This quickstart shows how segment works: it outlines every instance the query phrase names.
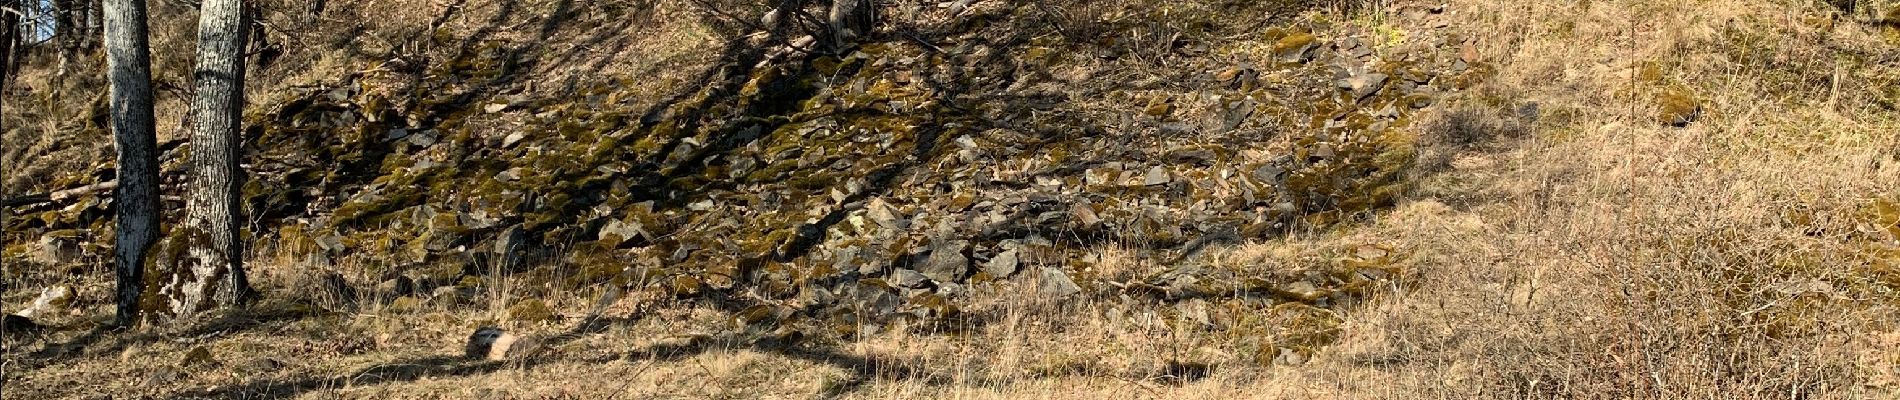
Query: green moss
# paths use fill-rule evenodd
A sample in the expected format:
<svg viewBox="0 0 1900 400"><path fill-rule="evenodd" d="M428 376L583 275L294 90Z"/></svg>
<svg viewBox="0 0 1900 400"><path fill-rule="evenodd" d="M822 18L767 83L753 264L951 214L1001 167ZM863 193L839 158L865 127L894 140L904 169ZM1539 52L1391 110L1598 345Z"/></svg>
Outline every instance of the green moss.
<svg viewBox="0 0 1900 400"><path fill-rule="evenodd" d="M786 182L791 187L799 190L816 191L825 189L836 183L836 178L828 174L821 174L817 175L796 177Z"/></svg>
<svg viewBox="0 0 1900 400"><path fill-rule="evenodd" d="M1297 52L1304 51L1315 44L1318 39L1317 36L1309 32L1299 32L1288 34L1275 41L1271 51L1277 56L1284 57L1293 55Z"/></svg>
<svg viewBox="0 0 1900 400"><path fill-rule="evenodd" d="M1673 87L1663 91L1657 95L1656 101L1657 113L1656 120L1664 125L1677 126L1685 126L1697 120L1702 111L1700 103L1693 92L1683 87Z"/></svg>
<svg viewBox="0 0 1900 400"><path fill-rule="evenodd" d="M508 308L507 313L510 320L533 323L540 322L548 322L556 319L556 315L552 309L543 301L539 299L525 299Z"/></svg>

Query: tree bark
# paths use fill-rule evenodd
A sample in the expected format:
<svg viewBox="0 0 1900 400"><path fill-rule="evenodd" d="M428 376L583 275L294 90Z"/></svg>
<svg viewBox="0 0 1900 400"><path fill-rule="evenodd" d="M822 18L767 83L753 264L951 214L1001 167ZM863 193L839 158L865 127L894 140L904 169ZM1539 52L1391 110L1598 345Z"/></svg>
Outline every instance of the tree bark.
<svg viewBox="0 0 1900 400"><path fill-rule="evenodd" d="M78 37L77 30L79 23L79 18L82 14L73 0L51 0L54 8L53 12L55 28L55 36L63 43L70 43Z"/></svg>
<svg viewBox="0 0 1900 400"><path fill-rule="evenodd" d="M89 0L88 14L85 32L86 40L85 47L90 50L96 50L99 46L103 29L103 7L102 0Z"/></svg>
<svg viewBox="0 0 1900 400"><path fill-rule="evenodd" d="M858 40L869 35L875 24L876 5L868 0L833 0L827 14L831 51L842 51Z"/></svg>
<svg viewBox="0 0 1900 400"><path fill-rule="evenodd" d="M239 166L241 113L243 106L244 56L249 32L242 0L205 0L200 9L198 64L194 79L196 88L191 110L192 149L190 158L191 174L188 189L186 221L168 240L182 240L186 253L171 270L161 290L171 311L179 315L196 314L214 306L236 307L252 294L243 267L243 242L240 236L240 190L244 176Z"/></svg>
<svg viewBox="0 0 1900 400"><path fill-rule="evenodd" d="M13 79L12 61L16 47L21 41L21 24L22 0L0 0L0 8L6 9L0 12L0 28L0 90ZM4 106L4 96L0 96L0 107Z"/></svg>
<svg viewBox="0 0 1900 400"><path fill-rule="evenodd" d="M123 326L135 323L140 310L140 299L144 286L144 263L159 233L159 213L158 172L146 5L145 0L105 0L104 23L112 122L117 158L118 187L115 194L116 224L115 256L117 284L117 323Z"/></svg>
<svg viewBox="0 0 1900 400"><path fill-rule="evenodd" d="M63 76L68 72L68 68L76 54L82 37L79 21L83 11L78 8L73 0L52 0L55 31L53 40L57 48L58 66L56 70L56 75Z"/></svg>
<svg viewBox="0 0 1900 400"><path fill-rule="evenodd" d="M0 19L0 112L5 109L6 90L13 76L11 61L20 36L20 12L21 0L0 0ZM0 227L8 226L8 216L11 212L12 205L7 205L4 209L0 209ZM0 274L7 276L12 276L10 268L0 265ZM8 175L2 166L0 168L0 176ZM0 131L6 130L4 123L0 123Z"/></svg>

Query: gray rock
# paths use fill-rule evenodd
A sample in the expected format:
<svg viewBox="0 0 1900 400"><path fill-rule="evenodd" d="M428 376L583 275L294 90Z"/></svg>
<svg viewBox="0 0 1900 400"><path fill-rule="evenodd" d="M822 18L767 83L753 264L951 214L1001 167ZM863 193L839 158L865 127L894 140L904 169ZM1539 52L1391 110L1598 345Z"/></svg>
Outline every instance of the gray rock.
<svg viewBox="0 0 1900 400"><path fill-rule="evenodd" d="M1291 349L1282 348L1274 361L1277 365L1292 366L1297 366L1305 363L1306 357L1295 350Z"/></svg>
<svg viewBox="0 0 1900 400"><path fill-rule="evenodd" d="M1336 157L1336 153L1332 145L1327 143L1321 143L1313 148L1311 155L1312 157L1320 159L1332 159Z"/></svg>
<svg viewBox="0 0 1900 400"><path fill-rule="evenodd" d="M875 198L865 205L866 211L865 216L884 228L888 229L901 230L907 228L908 224L900 215L899 211L894 207L880 198Z"/></svg>
<svg viewBox="0 0 1900 400"><path fill-rule="evenodd" d="M921 273L933 280L941 282L957 282L970 271L971 261L966 253L969 247L969 242L961 240L938 241L932 245L930 253L919 267Z"/></svg>
<svg viewBox="0 0 1900 400"><path fill-rule="evenodd" d="M523 260L523 255L527 242L527 234L517 225L503 229L496 237L493 242L493 246L490 251L504 268L511 268L520 264Z"/></svg>
<svg viewBox="0 0 1900 400"><path fill-rule="evenodd" d="M432 292L430 300L434 303L440 305L457 305L462 304L468 301L473 297L474 291L472 288L465 288L453 285L436 287Z"/></svg>
<svg viewBox="0 0 1900 400"><path fill-rule="evenodd" d="M1258 103L1249 98L1233 104L1222 111L1221 116L1223 121L1221 131L1230 131L1239 127L1243 124L1251 117L1258 107Z"/></svg>
<svg viewBox="0 0 1900 400"><path fill-rule="evenodd" d="M644 230L643 226L637 221L632 222L620 220L611 220L598 233L598 239L608 245L617 247L634 239L638 238L649 241L652 235Z"/></svg>
<svg viewBox="0 0 1900 400"><path fill-rule="evenodd" d="M351 94L351 88L346 87L334 89L329 91L325 95L329 101L341 103L349 101Z"/></svg>
<svg viewBox="0 0 1900 400"><path fill-rule="evenodd" d="M1154 166L1148 170L1143 179L1143 184L1149 186L1164 185L1172 181L1168 170L1160 166Z"/></svg>
<svg viewBox="0 0 1900 400"><path fill-rule="evenodd" d="M1074 217L1074 222L1078 224L1082 227L1093 227L1102 222L1101 218L1092 208L1091 204L1084 202L1079 202L1071 206L1070 215Z"/></svg>
<svg viewBox="0 0 1900 400"><path fill-rule="evenodd" d="M930 282L929 278L919 272L908 269L899 268L892 271L889 277L889 283L895 286L905 288L918 288L925 287Z"/></svg>
<svg viewBox="0 0 1900 400"><path fill-rule="evenodd" d="M1360 40L1356 38L1349 37L1340 41L1335 47L1337 51L1349 58L1357 59L1361 59L1369 57L1374 53L1371 47L1366 45Z"/></svg>
<svg viewBox="0 0 1900 400"><path fill-rule="evenodd" d="M407 141L417 146L426 147L431 146L437 142L438 138L436 132L432 130L424 130L408 136Z"/></svg>
<svg viewBox="0 0 1900 400"><path fill-rule="evenodd" d="M953 283L943 283L936 289L936 293L948 298L954 298L962 296L968 293L968 288L964 285Z"/></svg>
<svg viewBox="0 0 1900 400"><path fill-rule="evenodd" d="M1517 117L1522 120L1530 122L1536 121L1540 115L1540 105L1536 102L1528 102L1517 109Z"/></svg>
<svg viewBox="0 0 1900 400"><path fill-rule="evenodd" d="M329 234L315 237L314 236L313 240L317 246L326 252L333 253L339 253L347 249L342 242L342 236L335 234Z"/></svg>
<svg viewBox="0 0 1900 400"><path fill-rule="evenodd" d="M1067 297L1081 293L1081 288L1061 270L1049 267L1041 268L1039 290L1043 295L1051 297Z"/></svg>
<svg viewBox="0 0 1900 400"><path fill-rule="evenodd" d="M1208 310L1207 300L1198 299L1192 299L1179 303L1175 307L1181 317L1187 320L1197 323L1203 327L1212 328L1215 326L1214 321Z"/></svg>
<svg viewBox="0 0 1900 400"><path fill-rule="evenodd" d="M1188 297L1206 292L1206 287L1199 276L1192 274L1181 274L1167 281L1164 288L1169 297L1174 298L1183 298Z"/></svg>
<svg viewBox="0 0 1900 400"><path fill-rule="evenodd" d="M859 310L863 310L864 314L876 316L881 315L887 315L896 310L902 300L888 290L869 285L852 283L848 285L847 297L852 299L852 305Z"/></svg>
<svg viewBox="0 0 1900 400"><path fill-rule="evenodd" d="M1000 252L983 265L984 271L993 277L1002 278L1012 275L1018 270L1020 263L1017 250L1011 249Z"/></svg>
<svg viewBox="0 0 1900 400"><path fill-rule="evenodd" d="M1254 171L1254 177L1264 183L1278 185L1284 177L1285 173L1285 169L1270 164L1263 165Z"/></svg>
<svg viewBox="0 0 1900 400"><path fill-rule="evenodd" d="M1393 104L1388 104L1371 113L1370 115L1376 118L1380 118L1393 119L1398 118L1401 114L1397 107ZM1375 132L1378 130L1372 130Z"/></svg>
<svg viewBox="0 0 1900 400"><path fill-rule="evenodd" d="M476 211L464 214L460 214L460 223L464 229L487 229L492 227L499 223L501 219L490 217L484 212L480 211Z"/></svg>
<svg viewBox="0 0 1900 400"><path fill-rule="evenodd" d="M862 250L856 246L848 246L831 250L831 261L834 268L839 271L857 271L860 267L858 258Z"/></svg>
<svg viewBox="0 0 1900 400"><path fill-rule="evenodd" d="M62 310L71 303L74 291L69 287L65 286L51 286L43 289L40 294L29 307L14 314L28 318L34 318L41 315Z"/></svg>
<svg viewBox="0 0 1900 400"><path fill-rule="evenodd" d="M1388 79L1388 75L1376 73L1365 73L1356 75L1336 81L1336 85L1340 88L1349 90L1353 95L1355 99L1362 99L1371 95L1383 87Z"/></svg>
<svg viewBox="0 0 1900 400"><path fill-rule="evenodd" d="M498 181L509 182L517 181L521 179L523 170L521 167L514 167L500 172L495 175L494 179Z"/></svg>
<svg viewBox="0 0 1900 400"><path fill-rule="evenodd" d="M43 263L56 265L70 263L76 261L80 255L80 249L77 241L69 238L61 238L48 235L41 237L38 243L39 250L36 255L37 260Z"/></svg>

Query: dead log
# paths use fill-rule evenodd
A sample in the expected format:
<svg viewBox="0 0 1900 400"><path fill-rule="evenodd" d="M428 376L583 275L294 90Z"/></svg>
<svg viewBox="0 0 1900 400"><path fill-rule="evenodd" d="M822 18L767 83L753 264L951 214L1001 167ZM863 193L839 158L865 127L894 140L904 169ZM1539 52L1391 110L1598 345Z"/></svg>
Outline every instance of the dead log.
<svg viewBox="0 0 1900 400"><path fill-rule="evenodd" d="M7 208L11 208L51 202L59 202L76 196L104 191L110 191L118 187L117 180L92 184L75 188L18 197L4 200L0 205Z"/></svg>

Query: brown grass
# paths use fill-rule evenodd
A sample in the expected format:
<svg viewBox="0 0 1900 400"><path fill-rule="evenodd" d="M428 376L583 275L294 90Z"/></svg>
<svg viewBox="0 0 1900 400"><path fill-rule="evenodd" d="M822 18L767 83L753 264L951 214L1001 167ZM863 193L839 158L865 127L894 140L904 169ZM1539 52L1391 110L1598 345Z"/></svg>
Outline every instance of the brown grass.
<svg viewBox="0 0 1900 400"><path fill-rule="evenodd" d="M497 319L516 301L503 281L476 304L397 310L374 298L348 313L311 317L292 309L194 325L231 329L90 336L67 332L42 350L8 353L7 392L76 397L94 394L388 398L799 398L837 396L851 398L1891 398L1900 395L1900 230L1880 204L1900 204L1900 93L1900 61L1890 56L1898 44L1863 24L1824 24L1827 8L1750 0L1453 1L1450 29L1475 39L1473 49L1500 69L1496 78L1417 123L1423 151L1408 200L1358 226L1212 250L1201 259L1212 269L1295 274L1324 266L1338 250L1376 244L1400 251L1408 279L1378 292L1360 306L1326 312L1342 321L1336 342L1312 354L1289 357L1259 351L1296 335L1326 334L1283 329L1293 317L1229 300L1194 300L1170 304L1105 295L1061 303L1037 298L1031 277L973 289L967 325L901 327L826 346L782 346L756 335L731 335L730 317L708 307L635 296L615 306L620 315L643 309L635 319L561 347L547 358L511 363L468 363L451 359L469 329ZM636 34L623 71L656 71L700 61L678 43L702 41L703 28ZM294 298L319 299L319 274L282 259L261 263L260 280ZM1141 250L1102 248L1089 276L1138 277L1164 268ZM1656 124L1655 96L1674 88L1691 91L1704 109L1700 120L1682 129ZM1406 4L1364 9L1346 24L1404 34L1381 18ZM570 293L546 299L557 310L585 310L593 293ZM216 362L178 367L181 353L207 346ZM562 323L514 323L509 329L558 334Z"/></svg>

